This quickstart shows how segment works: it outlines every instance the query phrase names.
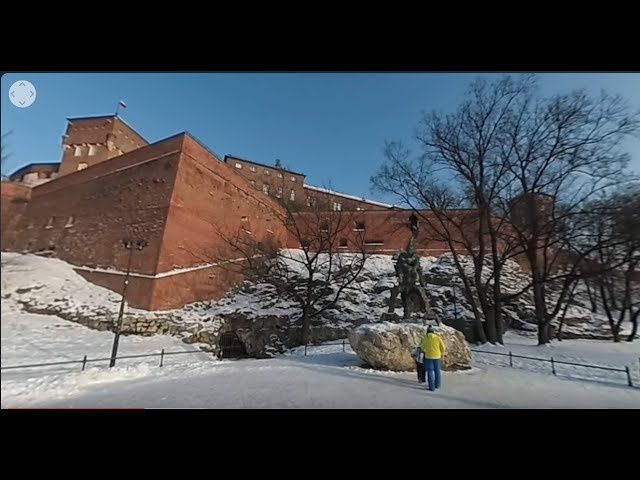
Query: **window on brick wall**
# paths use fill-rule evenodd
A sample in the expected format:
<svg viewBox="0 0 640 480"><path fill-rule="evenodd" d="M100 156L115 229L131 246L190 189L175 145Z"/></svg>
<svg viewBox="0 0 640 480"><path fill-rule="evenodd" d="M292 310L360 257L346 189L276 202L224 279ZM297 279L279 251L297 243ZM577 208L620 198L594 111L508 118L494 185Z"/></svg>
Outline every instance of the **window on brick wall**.
<svg viewBox="0 0 640 480"><path fill-rule="evenodd" d="M75 222L75 218L72 214L68 219L66 225L65 223L65 228L69 228L73 227L73 226Z"/></svg>
<svg viewBox="0 0 640 480"><path fill-rule="evenodd" d="M95 145L89 145L88 151L88 155L90 156L94 156L96 154L97 148Z"/></svg>
<svg viewBox="0 0 640 480"><path fill-rule="evenodd" d="M333 210L336 211L341 211L342 209L342 204L338 202L333 202Z"/></svg>
<svg viewBox="0 0 640 480"><path fill-rule="evenodd" d="M283 178L283 177L282 173L279 173L277 174L278 178Z"/></svg>
<svg viewBox="0 0 640 480"><path fill-rule="evenodd" d="M339 245L339 247L344 248L346 248L348 245L347 239L341 239Z"/></svg>
<svg viewBox="0 0 640 480"><path fill-rule="evenodd" d="M55 220L55 216L51 216L53 217L50 217L47 223L44 228L49 229L53 228L53 225Z"/></svg>
<svg viewBox="0 0 640 480"><path fill-rule="evenodd" d="M365 229L365 222L363 221L355 221L355 226L354 230L357 231L364 231Z"/></svg>
<svg viewBox="0 0 640 480"><path fill-rule="evenodd" d="M88 164L84 162L80 162L77 167L77 169L78 171L86 169L88 166Z"/></svg>
<svg viewBox="0 0 640 480"><path fill-rule="evenodd" d="M263 184L262 189L263 193L266 195L270 194L269 193L269 186L267 184Z"/></svg>
<svg viewBox="0 0 640 480"><path fill-rule="evenodd" d="M270 171L265 169L263 172L263 174L267 176L270 175Z"/></svg>
<svg viewBox="0 0 640 480"><path fill-rule="evenodd" d="M295 201L295 192L296 191L292 190L291 189L289 197L290 201Z"/></svg>
<svg viewBox="0 0 640 480"><path fill-rule="evenodd" d="M328 222L325 221L320 224L320 231L323 232L328 232L329 230L329 226Z"/></svg>
<svg viewBox="0 0 640 480"><path fill-rule="evenodd" d="M277 187L277 189L276 194L277 198L282 198L283 192L283 191L282 187Z"/></svg>
<svg viewBox="0 0 640 480"><path fill-rule="evenodd" d="M307 198L307 205L308 207L312 207L315 206L315 199L313 197L309 196Z"/></svg>
<svg viewBox="0 0 640 480"><path fill-rule="evenodd" d="M251 172L256 172L256 167L252 166L250 166L249 169Z"/></svg>
<svg viewBox="0 0 640 480"><path fill-rule="evenodd" d="M238 163L235 163L235 168L238 169L242 169L242 164Z"/></svg>
<svg viewBox="0 0 640 480"><path fill-rule="evenodd" d="M293 182L297 181L296 180L296 177L293 177L292 175L291 180Z"/></svg>
<svg viewBox="0 0 640 480"><path fill-rule="evenodd" d="M82 155L82 151L81 146L75 146L74 149L74 156L80 156Z"/></svg>
<svg viewBox="0 0 640 480"><path fill-rule="evenodd" d="M255 186L256 182L253 180L251 180L250 183L252 186Z"/></svg>

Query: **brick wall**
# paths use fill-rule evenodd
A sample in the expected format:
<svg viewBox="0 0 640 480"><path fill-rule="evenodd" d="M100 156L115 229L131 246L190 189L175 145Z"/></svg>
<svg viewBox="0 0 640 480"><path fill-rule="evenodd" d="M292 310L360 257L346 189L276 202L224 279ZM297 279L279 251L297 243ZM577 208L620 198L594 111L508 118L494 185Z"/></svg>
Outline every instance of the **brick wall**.
<svg viewBox="0 0 640 480"><path fill-rule="evenodd" d="M10 234L17 231L27 208L31 195L32 189L26 186L19 185L9 182L1 182L1 206L2 250L8 249L10 241Z"/></svg>
<svg viewBox="0 0 640 480"><path fill-rule="evenodd" d="M331 226L340 223L350 222L351 227L342 229L340 234L334 235L339 245L341 240L346 241L347 247L340 250L347 252L360 251L363 242L367 252L378 254L387 254L391 255L406 247L411 237L411 231L408 227L409 219L412 214L410 210L365 210L353 212L345 211L341 213L331 212L324 214L316 212L310 213L300 213L296 215L299 225L309 224L315 229L319 228L322 218L326 218L332 232L336 231ZM439 241L438 229L428 225L424 220L419 219L420 230L416 244L416 250L420 255L437 256L451 251L445 241ZM469 236L472 237L475 215L474 211L460 211L459 215L464 215L470 217L465 222L469 227ZM287 239L287 247L292 248L300 248L300 243L296 237L290 234ZM313 238L317 233L309 232L309 237ZM427 210L421 214L427 216L431 215ZM460 240L460 236L456 235L455 239Z"/></svg>
<svg viewBox="0 0 640 480"><path fill-rule="evenodd" d="M77 265L125 270L127 263L127 251L122 244L124 238L145 239L149 247L133 255L132 271L151 275L155 274L165 222L179 160L182 137L175 137L164 142L141 149L87 169L64 176L33 189L32 197L19 224L7 236L9 249L36 251L53 249L60 258Z"/></svg>
<svg viewBox="0 0 640 480"><path fill-rule="evenodd" d="M254 239L260 240L271 236L275 241L284 242L284 228L278 217L282 218L282 213L278 204L255 191L247 182L195 141L186 136L177 174L158 262L158 272L166 272L176 269L220 262L241 257L218 234L229 236L244 231ZM233 283L239 280L238 269L230 265L217 268L212 272L200 271L168 277L158 281L154 298L154 305L174 306L193 301L222 297ZM202 284L194 286L195 279Z"/></svg>

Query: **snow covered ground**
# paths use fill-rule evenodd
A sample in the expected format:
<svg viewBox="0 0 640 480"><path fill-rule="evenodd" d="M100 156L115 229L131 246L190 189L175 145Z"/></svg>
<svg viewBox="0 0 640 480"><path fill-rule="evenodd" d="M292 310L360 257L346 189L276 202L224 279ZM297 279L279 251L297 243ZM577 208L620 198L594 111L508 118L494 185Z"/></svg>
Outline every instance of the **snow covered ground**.
<svg viewBox="0 0 640 480"><path fill-rule="evenodd" d="M191 351L195 353L166 356L164 360L166 367L158 368L160 357L139 358L118 360L115 369L108 369L108 361L88 363L85 371L81 372L82 364L73 364L10 370L2 370L1 379L2 408L27 405L34 401L53 401L93 389L101 391L115 383L151 375L158 377L169 374L178 366L210 362L212 357L175 337L158 335L152 337L122 336L119 345L118 356L154 353L158 353L164 348L166 352ZM112 333L96 331L54 316L19 313L3 300L1 316L1 363L3 367L7 366L82 360L85 355L90 359L110 357L114 337Z"/></svg>
<svg viewBox="0 0 640 480"><path fill-rule="evenodd" d="M390 373L365 369L348 346L328 345L309 349L306 358L302 347L268 360L219 361L172 336L122 336L118 355L158 353L163 348L167 351L191 351L195 353L165 357L164 366L160 369L158 357L119 360L116 368L109 369L107 361L88 364L84 373L78 364L1 371L1 407L186 407L235 408L239 407L376 408L640 408L640 389L627 387L624 374L562 366L557 367L559 377L551 376L549 363L514 360L515 368L508 368L508 358L478 353L474 355L474 369L466 372L444 373L442 390L431 394L418 384L413 373ZM90 311L100 315L117 312L119 295L86 282L63 261L2 253L1 364L5 366L73 360L109 357L113 340L111 332L93 330L53 315L30 314L23 310L23 302L60 306L61 311ZM559 359L616 367L631 366L635 384L640 385L638 370L640 342L614 344L606 341L569 340L546 347L535 347L535 338L507 334L505 347L483 346L477 349ZM377 274L387 269L388 258L375 257L369 266L373 273L366 283L376 284ZM182 311L183 318L195 320L207 311L196 307ZM352 304L364 309L363 292L354 292ZM246 308L261 309L266 305L248 302ZM231 308L222 300L216 308ZM140 315L155 315L138 311Z"/></svg>
<svg viewBox="0 0 640 480"><path fill-rule="evenodd" d="M519 334L507 333L504 338L505 346L496 346L489 344L471 347L474 352L474 364L481 366L509 366L509 356L480 353L476 351L506 354L510 351L514 355L543 359L558 361L624 369L625 366L629 366L634 386L640 387L640 341L614 343L610 341L592 340L564 340L560 342L555 341L551 344L543 347L537 346L535 336L527 337ZM566 365L556 362L555 368L558 376L589 380L622 385L627 385L627 376L625 372L617 372L571 365ZM528 359L512 358L513 367L535 372L552 373L552 363Z"/></svg>
<svg viewBox="0 0 640 480"><path fill-rule="evenodd" d="M640 408L640 390L619 385L555 377L549 374L479 363L472 371L443 373L443 389L433 393L418 384L413 373L380 372L362 368L359 360L347 345L344 353L340 344L310 348L305 358L303 346L291 351L286 355L270 360L218 361L203 353L167 357L162 368L158 367L158 358L121 360L116 368L109 369L106 362L92 365L83 373L78 365L2 371L1 390L3 408L31 407L188 408ZM2 366L57 360L81 359L83 355L109 357L112 333L95 331L52 316L32 315L8 311L10 306L3 302L2 323ZM123 354L150 353L164 348L171 352L193 348L170 336L142 337L124 336L119 350ZM576 352L580 352L580 342L575 340ZM587 351L596 351L596 346L586 346Z"/></svg>

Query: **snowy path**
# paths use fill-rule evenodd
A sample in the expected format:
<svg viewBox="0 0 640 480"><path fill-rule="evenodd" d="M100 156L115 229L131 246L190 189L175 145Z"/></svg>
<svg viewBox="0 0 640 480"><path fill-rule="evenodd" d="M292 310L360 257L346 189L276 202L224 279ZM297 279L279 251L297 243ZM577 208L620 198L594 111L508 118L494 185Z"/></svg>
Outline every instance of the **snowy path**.
<svg viewBox="0 0 640 480"><path fill-rule="evenodd" d="M281 357L277 359L228 362L213 362L175 369L168 375L156 376L152 375L111 385L106 389L100 389L60 400L39 402L31 406L65 407L156 408L178 407L187 408L636 408L640 407L640 390L575 380L559 379L548 375L495 367L476 369L467 372L443 373L443 389L432 393L419 386L412 373L384 373L365 370L355 366L359 362L353 354L343 353L297 357Z"/></svg>
<svg viewBox="0 0 640 480"><path fill-rule="evenodd" d="M466 372L444 373L442 390L433 393L418 385L413 373L379 372L360 368L360 361L349 348L343 354L341 344L309 349L309 356L304 357L302 347L276 359L220 362L203 353L170 357L163 368L158 367L158 358L123 360L111 371L105 364L92 365L83 373L78 365L2 371L2 408L12 407L222 408L640 408L640 390L613 384L554 377L550 374L483 364L476 355L476 368ZM11 309L3 301L2 330L2 365L10 365L82 358L84 354L103 357L108 356L113 338L112 333L95 331L52 316L24 314ZM594 355L601 362L625 360L635 355L634 347L598 342L591 344L577 341L561 345L567 354ZM120 352L124 354L149 353L165 348L172 351L196 349L174 338L165 336L143 337L124 336ZM485 347L503 351L518 348L523 352L540 351L531 341L517 337L507 339L507 347ZM552 347L542 349L543 353L554 351Z"/></svg>

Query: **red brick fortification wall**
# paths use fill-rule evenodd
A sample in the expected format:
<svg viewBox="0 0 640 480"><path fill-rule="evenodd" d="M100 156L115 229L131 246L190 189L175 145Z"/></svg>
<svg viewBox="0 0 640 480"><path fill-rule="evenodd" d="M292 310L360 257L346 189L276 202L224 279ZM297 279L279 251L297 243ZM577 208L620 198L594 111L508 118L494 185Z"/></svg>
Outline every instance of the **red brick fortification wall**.
<svg viewBox="0 0 640 480"><path fill-rule="evenodd" d="M12 238L16 236L19 226L27 208L28 203L31 197L32 189L28 187L19 185L9 182L1 182L1 234L2 250L7 249L12 242Z"/></svg>
<svg viewBox="0 0 640 480"><path fill-rule="evenodd" d="M278 204L253 189L247 180L238 175L193 139L186 137L175 184L158 262L158 272L168 272L173 270L221 263L225 265L157 279L152 302L153 308L173 308L190 302L221 298L236 283L241 280L241 262L234 262L243 256L233 249L221 236L247 235L253 241L270 240L284 246L283 212Z"/></svg>

